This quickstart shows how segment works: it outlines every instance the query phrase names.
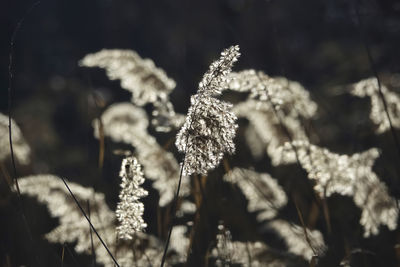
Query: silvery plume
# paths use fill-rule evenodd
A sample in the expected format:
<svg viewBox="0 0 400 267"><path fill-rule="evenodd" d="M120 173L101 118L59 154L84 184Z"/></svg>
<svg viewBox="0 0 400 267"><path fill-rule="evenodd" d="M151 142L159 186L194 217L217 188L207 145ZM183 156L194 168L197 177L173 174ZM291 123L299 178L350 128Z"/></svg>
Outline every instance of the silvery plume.
<svg viewBox="0 0 400 267"><path fill-rule="evenodd" d="M355 203L362 211L360 222L364 229L364 236L367 237L373 234L379 234L379 225L386 225L390 230L394 230L397 226L398 211L396 200L390 196L386 186L372 169L376 159L379 155L379 150L375 148L370 149L361 153L356 153L352 155L342 155L331 152L327 149L316 146L304 141L296 141L286 144L280 148L282 153L282 163L290 161L294 158L296 151L301 166L307 171L309 179L315 181L314 189L322 197L328 197L334 193L343 195L352 196Z"/></svg>
<svg viewBox="0 0 400 267"><path fill-rule="evenodd" d="M93 120L94 134L96 138L100 138L99 128L100 120L103 126L104 135L111 138L114 142L122 142L131 145L135 150L135 154L142 166L145 177L154 181L153 186L160 192L160 206L165 206L173 199L178 181L179 173L179 165L172 153L161 147L155 138L148 133L147 129L149 125L148 117L145 111L140 107L135 106L131 103L119 103L112 105L105 110L99 119ZM182 196L188 195L190 191L190 181L187 179L183 179L181 191Z"/></svg>
<svg viewBox="0 0 400 267"><path fill-rule="evenodd" d="M315 102L311 100L309 92L298 82L289 80L283 77L270 77L262 71L257 71L253 69L249 69L238 72L231 72L229 76L229 89L236 91L249 93L249 99L252 99L265 102L267 101L273 104L276 109L284 109L284 112L293 116L301 116L305 118L311 118L316 114L317 106Z"/></svg>
<svg viewBox="0 0 400 267"><path fill-rule="evenodd" d="M370 119L379 127L376 129L376 133L380 134L390 129L390 125L389 121L384 105L381 95L380 95L378 82L376 78L369 78L360 81L352 86L351 94L360 97L370 97L371 104ZM400 128L400 96L397 94L389 90L385 85L381 85L381 91L387 105L387 110L391 120L392 126L396 128Z"/></svg>
<svg viewBox="0 0 400 267"><path fill-rule="evenodd" d="M315 254L319 254L324 252L326 248L324 241L323 236L320 231L316 230L312 230L296 225L284 220L280 219L276 219L269 222L264 227L271 229L277 233L285 242L287 246L289 252L302 257L309 262ZM308 233L306 238L305 230ZM306 242L308 238L309 242Z"/></svg>
<svg viewBox="0 0 400 267"><path fill-rule="evenodd" d="M221 53L220 59L212 63L199 84L198 93L191 97L191 104L184 125L178 133L176 139L176 145L179 151L185 153L184 166L183 174L190 175L193 173L204 174L217 166L223 157L224 153L234 153L235 147L233 140L237 126L236 121L236 116L231 111L232 105L217 99L215 96L221 93L227 86L228 80L228 76L234 63L240 55L238 46L232 46Z"/></svg>
<svg viewBox="0 0 400 267"><path fill-rule="evenodd" d="M22 164L28 164L30 160L29 155L30 157L30 148L22 134L20 129L13 119L12 121L12 135L13 149L14 155L17 161ZM10 148L9 137L9 130L8 123L9 125L9 120L8 116L4 115L5 114L0 113L0 161L2 161L9 157L11 152Z"/></svg>
<svg viewBox="0 0 400 267"><path fill-rule="evenodd" d="M119 196L120 201L117 206L116 215L120 225L117 228L118 237L124 239L131 239L134 233L143 231L147 226L142 217L144 211L144 207L143 203L139 202L139 199L148 195L148 192L141 187L145 179L144 179L140 164L138 163L136 158L132 157L128 157L123 160L121 166L120 174L119 174L122 179L121 186L121 190Z"/></svg>
<svg viewBox="0 0 400 267"><path fill-rule="evenodd" d="M261 103L258 101L253 99L249 99L235 105L233 109L234 113L239 117L245 118L250 122L245 132L246 141L254 157L257 159L261 158L266 151L273 165L275 166L280 164L279 157L278 148L286 142L290 140L287 133L298 140L308 140L308 139L300 120L297 116L287 116L282 113L282 109L275 112L269 103ZM283 126L289 131L285 133ZM279 120L278 116L284 119Z"/></svg>
<svg viewBox="0 0 400 267"><path fill-rule="evenodd" d="M238 168L235 168L225 175L223 179L228 182L238 185L244 195L248 201L248 210L251 212L259 212L256 219L260 221L273 218L277 215L277 211L287 203L287 196L276 180L266 173L260 173L250 170Z"/></svg>
<svg viewBox="0 0 400 267"><path fill-rule="evenodd" d="M306 260L310 260L315 252L320 252L324 250L325 246L322 234L317 230L306 229L312 247L307 243L303 228L299 226L290 224L289 222L275 218L279 209L286 205L287 201L287 197L285 193L275 180L269 175L265 173L259 173L249 170L239 168L235 168L224 176L224 180L238 185L248 200L248 210L252 212L256 211L260 212L256 219L260 221L269 220L264 224L267 229L271 229L276 232L285 242L288 248L288 252L302 257Z"/></svg>
<svg viewBox="0 0 400 267"><path fill-rule="evenodd" d="M85 253L90 256L93 248L96 257L96 262L106 267L115 267L114 263L105 249L97 237L93 233L93 246L91 242L91 231L88 222L84 217L65 186L63 182L58 176L44 174L24 177L19 178L19 184L21 193L35 198L41 203L46 204L51 216L59 219L59 225L44 236L49 242L62 244L67 243L74 244L74 250L78 253ZM121 267L140 266L147 266L160 265L163 251L163 246L160 240L154 236L141 232L136 232L131 240L127 240L117 239L115 229L117 222L117 218L114 212L112 212L106 203L104 193L95 192L92 188L87 188L72 182L67 183L77 199L84 209L89 205L90 207L90 216L87 209L85 214L88 214L92 223L115 257ZM169 266L170 257L166 264Z"/></svg>
<svg viewBox="0 0 400 267"><path fill-rule="evenodd" d="M290 139L299 140L309 140L304 128L304 120L310 119L316 115L317 107L316 103L312 101L307 90L300 83L281 77L272 78L261 71L256 71L251 69L238 72L232 72L229 77L232 79L229 84L229 89L237 91L250 93L245 101L236 104L232 111L239 117L245 118L249 121L249 125L245 131L245 136L251 152L256 159L260 159L266 151L274 166L279 164L277 149Z"/></svg>
<svg viewBox="0 0 400 267"><path fill-rule="evenodd" d="M175 81L168 77L162 69L156 67L154 63L151 59L142 59L135 51L129 50L110 49L112 50L103 49L99 52L87 55L79 62L80 66L91 67L99 67L105 69L110 80L121 80L121 87L131 92L132 94L132 102L140 106L149 103L155 102L161 99L167 99L170 92L174 89L176 85Z"/></svg>
<svg viewBox="0 0 400 267"><path fill-rule="evenodd" d="M96 53L86 55L79 63L81 66L90 67L99 67L105 69L108 77L112 80L121 80L121 87L132 93L132 102L137 105L141 106L149 103L153 103L153 118L151 122L156 131L167 132L180 127L183 123L183 115L175 113L174 108L169 99L169 95L176 86L175 81L167 76L164 70L157 68L151 59L142 59L135 51L114 49L110 50L104 49Z"/></svg>
<svg viewBox="0 0 400 267"><path fill-rule="evenodd" d="M44 236L47 240L53 243L75 243L74 248L76 252L90 254L92 249L89 224L70 195L62 180L58 176L44 174L42 175L36 175L19 178L19 186L22 194L34 197L41 203L46 204L51 216L59 219L59 225ZM108 245L111 240L115 239L115 216L114 212L110 210L106 204L104 194L96 192L91 188L87 188L72 182L67 183L77 199L83 207L87 207L88 201L92 212L90 218L92 223ZM98 261L102 263L112 262L106 251L97 238L93 237L93 245Z"/></svg>

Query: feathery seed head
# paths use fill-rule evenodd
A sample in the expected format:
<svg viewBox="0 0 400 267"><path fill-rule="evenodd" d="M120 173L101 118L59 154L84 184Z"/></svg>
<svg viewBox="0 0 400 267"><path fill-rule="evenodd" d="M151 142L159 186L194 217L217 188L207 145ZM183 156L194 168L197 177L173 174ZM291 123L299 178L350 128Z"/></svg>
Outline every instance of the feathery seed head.
<svg viewBox="0 0 400 267"><path fill-rule="evenodd" d="M144 180L140 165L134 157L127 157L122 162L120 176L122 179L120 195L119 194L120 201L117 206L116 216L120 224L117 228L118 237L127 240L132 239L132 235L136 232L143 231L147 226L143 219L144 205L137 200L143 197L147 196L148 192L139 186L143 185Z"/></svg>
<svg viewBox="0 0 400 267"><path fill-rule="evenodd" d="M232 66L238 59L240 55L239 51L239 47L238 45L232 46L225 50L221 53L221 57L216 61L211 64L208 71L204 75L202 80L199 85L198 93L203 93L211 95L219 95L222 91L228 87L228 75L231 71Z"/></svg>
<svg viewBox="0 0 400 267"><path fill-rule="evenodd" d="M234 153L235 147L233 141L237 126L236 122L237 118L235 114L231 111L232 105L228 103L218 100L214 96L220 94L227 86L227 78L233 64L237 59L240 54L238 46L232 46L221 53L220 59L212 63L199 85L199 89L197 94L191 97L191 103L185 123L177 134L176 143L178 150L185 153L184 175L189 175L193 173L205 174L211 169L215 168L222 159L225 152Z"/></svg>
<svg viewBox="0 0 400 267"><path fill-rule="evenodd" d="M390 129L391 125L395 128L400 128L400 96L396 93L388 89L385 85L381 84L380 89L379 87L378 80L374 77L359 81L359 82L352 86L351 93L352 94L358 97L369 97L371 104L370 118L377 126L376 133L380 134ZM386 103L386 109L382 98L383 97ZM391 117L389 122L388 114ZM382 94L381 96L380 91Z"/></svg>
<svg viewBox="0 0 400 267"><path fill-rule="evenodd" d="M28 164L30 161L30 148L22 134L20 129L13 119L12 121L12 133L13 143L14 155L18 162L22 164ZM9 137L9 130L8 125L9 121L8 116L4 115L5 114L0 113L0 162L10 156Z"/></svg>
<svg viewBox="0 0 400 267"><path fill-rule="evenodd" d="M196 173L206 174L208 170L215 168L223 157L224 152L232 154L236 150L233 141L237 127L236 122L236 117L234 113L230 112L231 104L224 102L212 97L206 96L196 95L192 97L192 105L189 110L185 124L177 135L176 141L176 145L181 152L185 152L185 160L184 173L188 175Z"/></svg>
<svg viewBox="0 0 400 267"><path fill-rule="evenodd" d="M295 157L294 151L296 151L300 163L307 172L309 178L315 181L315 185L314 189L323 197L328 197L334 193L345 195L352 196L355 203L362 211L360 222L364 229L364 236L367 237L373 234L379 233L379 225L385 225L392 230L396 228L397 224L398 212L396 200L389 195L386 185L379 180L379 178L372 168L375 161L379 155L379 150L375 148L370 149L361 153L357 153L352 155L342 155L331 152L328 150L311 144L306 141L295 141L291 143L287 143L280 149L283 155L282 159L284 163L289 157Z"/></svg>
<svg viewBox="0 0 400 267"><path fill-rule="evenodd" d="M96 53L86 55L79 63L80 66L91 67L99 67L105 69L110 80L121 80L121 87L131 92L132 94L132 102L140 106L158 101L160 99L167 99L170 92L175 88L176 84L174 80L168 77L162 69L156 67L154 63L151 59L143 59L134 51L128 50L110 49L104 49Z"/></svg>

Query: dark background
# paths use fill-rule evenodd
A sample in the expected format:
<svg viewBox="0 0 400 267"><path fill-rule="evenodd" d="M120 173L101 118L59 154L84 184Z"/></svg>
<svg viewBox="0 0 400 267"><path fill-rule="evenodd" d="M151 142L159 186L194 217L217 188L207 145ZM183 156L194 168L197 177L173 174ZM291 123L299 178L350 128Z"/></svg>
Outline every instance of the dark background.
<svg viewBox="0 0 400 267"><path fill-rule="evenodd" d="M104 48L134 49L143 57L150 58L178 83L171 97L179 112L185 113L189 104L189 98L197 89L197 85L210 63L217 58L222 49L234 44L239 44L242 55L234 70L250 68L261 70L272 76L282 76L298 81L308 89L319 106L321 113L316 123L321 144L336 152L353 153L375 146L384 150L381 162L376 170L395 196L399 195L395 171L398 161L390 133L375 137L368 121L369 102L346 95L342 86L373 75L373 70L367 56L366 45L370 47L376 71L384 78L387 74L400 72L400 2L393 0L378 1L324 0L290 0L268 1L249 0L187 1L183 0L163 1L113 1L109 0L87 1L68 0L42 1L27 14L34 1L5 0L0 3L0 112L7 114L8 68L11 36L21 18L25 19L16 35L13 57L12 114L32 149L32 163L28 166L18 166L18 176L42 173L54 173L86 186L94 186L106 194L110 207L115 208L118 195L118 182L116 178L121 160L107 149L103 173L97 170L98 144L93 137L91 122L108 104L130 100L129 93L121 89L118 81L109 81L102 70L80 68L77 63L84 56ZM50 245L40 237L56 225L57 220L50 218L45 208L28 199L24 203L29 223L33 230L35 247L28 241L14 206L19 202L2 188L0 210L0 266L7 266L7 260L14 266L21 264L32 266L33 254L37 254L46 266L58 266L61 246ZM397 237L386 232L375 239L354 241L354 247L363 247L374 251L374 255L362 256L361 264L355 261L354 266L397 266L394 245ZM335 266L344 253L340 241L324 236L331 241L331 248L325 260ZM75 260L65 259L72 266L84 266L89 257L75 255ZM357 210L348 198L338 198L332 205L351 205L350 213ZM104 100L104 107L93 106L93 94L100 94ZM146 211L147 221L154 220L155 210ZM156 227L149 223L149 231ZM341 235L353 230L347 228ZM338 217L346 215L339 212Z"/></svg>

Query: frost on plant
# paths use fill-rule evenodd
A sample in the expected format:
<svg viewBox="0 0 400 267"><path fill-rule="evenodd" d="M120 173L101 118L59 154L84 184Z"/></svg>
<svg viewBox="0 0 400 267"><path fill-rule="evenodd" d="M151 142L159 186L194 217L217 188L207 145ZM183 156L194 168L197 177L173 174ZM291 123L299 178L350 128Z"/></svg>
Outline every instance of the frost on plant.
<svg viewBox="0 0 400 267"><path fill-rule="evenodd" d="M17 161L22 164L28 164L30 161L30 148L26 142L21 132L21 131L13 119L12 121L12 135L13 149L14 155ZM0 113L0 161L2 161L9 157L11 152L10 151L9 134L9 130L8 123L9 125L9 120L8 116Z"/></svg>
<svg viewBox="0 0 400 267"><path fill-rule="evenodd" d="M144 181L143 173L142 173L140 165L134 157L129 157L124 159L123 160L121 166L120 174L119 174L122 179L121 186L121 190L119 196L120 201L117 206L116 215L120 225L117 228L118 237L124 239L132 239L133 234L144 230L147 226L143 219L144 205L137 200L148 195L148 192L141 187Z"/></svg>
<svg viewBox="0 0 400 267"><path fill-rule="evenodd" d="M232 46L221 53L220 59L212 63L199 84L198 93L191 97L191 103L185 123L177 135L176 140L176 145L179 151L185 153L184 166L184 174L191 175L192 173L205 174L210 170L215 168L219 163L223 157L224 153L234 153L235 147L233 141L237 126L236 121L236 117L231 111L232 105L217 99L213 96L220 94L227 86L228 78L232 66L239 56L239 46Z"/></svg>
<svg viewBox="0 0 400 267"><path fill-rule="evenodd" d="M249 126L246 130L246 140L252 153L255 158L260 158L263 154L263 147L271 159L273 165L279 165L279 154L277 154L277 149L291 138L295 140L308 140L307 132L305 132L303 120L310 119L316 115L317 105L311 100L308 92L299 83L280 77L272 78L260 71L250 70L230 74L231 81L228 87L232 90L244 92L249 92L248 98L243 102L238 103L233 109L235 114L239 117L246 118L249 122Z"/></svg>
<svg viewBox="0 0 400 267"><path fill-rule="evenodd" d="M277 211L287 203L287 198L285 193L279 185L276 180L266 173L258 173L250 170L235 168L224 176L224 180L238 185L238 186L246 197L248 201L248 210L251 212L259 212L257 219L260 221L273 218L277 215Z"/></svg>
<svg viewBox="0 0 400 267"><path fill-rule="evenodd" d="M138 105L155 102L159 99L166 99L169 93L174 89L176 85L175 81L168 77L162 69L156 67L154 63L151 59L142 59L135 51L127 50L117 50L119 49L109 50L105 49L95 53L86 55L79 63L81 66L90 67L99 67L105 69L110 80L121 80L121 87L131 92L132 94L132 102Z"/></svg>
<svg viewBox="0 0 400 267"><path fill-rule="evenodd" d="M49 233L44 237L51 242L60 244L69 243L75 244L74 250L78 253L82 253L91 254L92 248L89 225L69 193L61 179L53 175L38 175L19 178L19 184L21 193L35 198L41 203L46 205L50 213L50 215L59 219L59 225ZM67 182L70 188L84 209L90 204L90 219L92 223L109 248L114 254L119 264L124 267L137 266L151 266L160 264L163 250L162 243L155 237L138 231L131 240L117 240L115 230L117 222L117 218L114 212L110 210L105 201L104 194L96 192L91 188L87 188L71 182ZM113 267L114 263L96 236L93 233L93 246L97 262L107 267Z"/></svg>
<svg viewBox="0 0 400 267"><path fill-rule="evenodd" d="M168 152L159 145L154 137L148 133L147 128L149 124L147 115L143 109L130 103L118 103L110 106L102 115L100 119L103 125L104 135L109 137L116 142L122 142L131 145L135 150L135 154L142 165L145 177L154 181L153 186L160 192L160 205L164 206L170 202L174 197L176 187L178 182L179 172L179 165L172 153ZM189 194L190 188L189 179L183 179L181 191L182 196ZM97 118L93 123L95 137L99 139L99 121Z"/></svg>
<svg viewBox="0 0 400 267"><path fill-rule="evenodd" d="M345 195L352 196L356 205L362 210L360 223L364 226L364 236L367 237L373 234L379 234L379 225L385 225L391 230L395 230L397 223L398 211L396 205L396 200L389 195L385 184L381 182L376 174L372 169L374 163L379 154L378 149L372 148L364 152L354 154L350 156L333 153L326 149L301 141L296 141L292 143L287 143L281 148L282 154L282 162L292 161L296 151L301 165L307 172L309 178L315 181L315 185L314 189L323 197L328 197L334 193Z"/></svg>
<svg viewBox="0 0 400 267"><path fill-rule="evenodd" d="M382 98L379 92L378 82L376 78L367 78L369 79L362 80L357 83L352 87L351 94L360 97L370 97L371 104L370 119L379 127L376 129L376 133L380 134L390 129L390 124L384 106ZM400 128L400 99L399 95L389 90L385 85L381 85L381 91L387 105L388 111L393 127Z"/></svg>

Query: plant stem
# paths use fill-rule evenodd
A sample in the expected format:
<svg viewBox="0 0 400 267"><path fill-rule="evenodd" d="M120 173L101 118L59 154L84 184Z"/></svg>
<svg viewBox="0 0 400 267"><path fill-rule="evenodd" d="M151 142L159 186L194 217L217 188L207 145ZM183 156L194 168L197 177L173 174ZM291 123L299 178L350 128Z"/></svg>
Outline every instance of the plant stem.
<svg viewBox="0 0 400 267"><path fill-rule="evenodd" d="M165 246L162 258L161 265L159 266L163 267L164 265L169 244L175 218L177 204L180 190L183 173L184 166L185 162L185 157L184 157L181 168L180 173L178 185L176 193L175 198L173 201L172 212L172 221L169 223L171 224L169 230Z"/></svg>
<svg viewBox="0 0 400 267"><path fill-rule="evenodd" d="M105 249L110 256L117 267L121 267L120 266L105 243L98 233L97 231L86 214L82 207L78 201L68 185L63 177L60 177L73 199L77 205L81 212L84 216L85 217L94 233L95 233Z"/></svg>
<svg viewBox="0 0 400 267"><path fill-rule="evenodd" d="M378 73L377 68L373 59L369 43L368 43L367 39L363 30L363 26L361 18L359 11L358 1L355 1L356 25L359 30L360 36L361 39L366 51L371 70L377 81L379 95L382 101L385 113L387 117L392 135L394 140L397 151L400 160L400 144L399 139L395 130L393 126L392 120L389 113L388 106L386 100L382 91L382 87L380 79Z"/></svg>

